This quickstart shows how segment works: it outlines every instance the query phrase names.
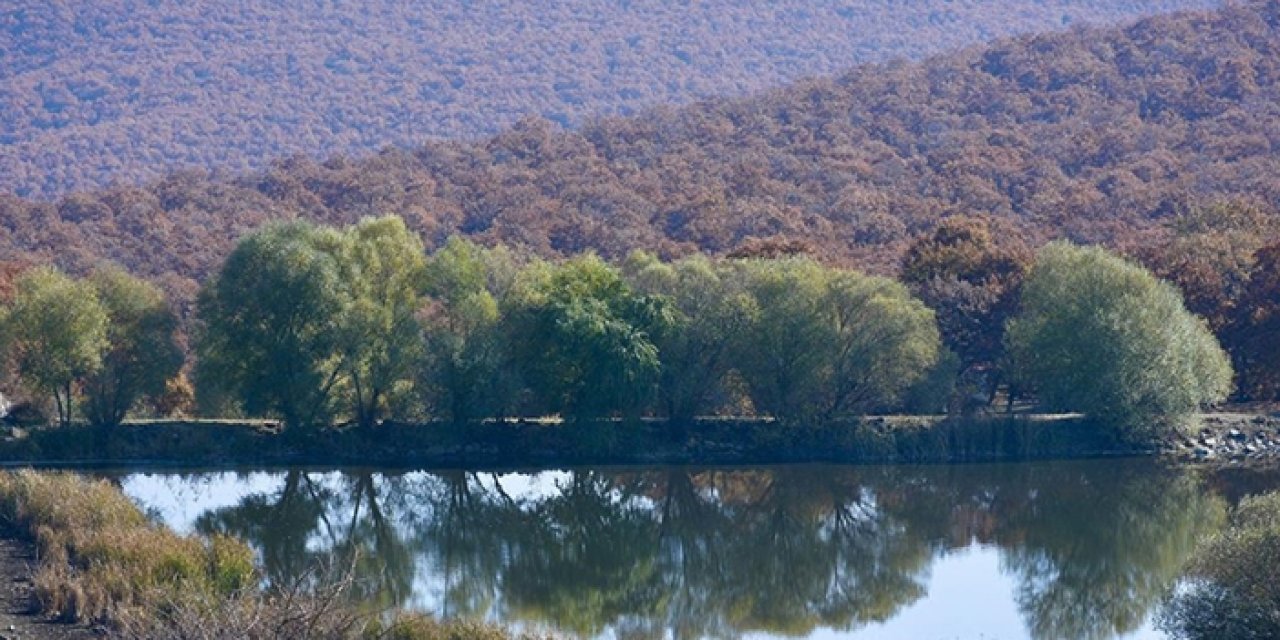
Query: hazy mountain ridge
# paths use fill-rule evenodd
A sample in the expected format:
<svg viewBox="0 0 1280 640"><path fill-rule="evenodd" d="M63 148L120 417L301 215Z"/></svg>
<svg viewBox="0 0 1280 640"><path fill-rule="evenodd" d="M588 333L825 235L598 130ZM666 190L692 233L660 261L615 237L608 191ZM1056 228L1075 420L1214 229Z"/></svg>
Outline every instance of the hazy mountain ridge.
<svg viewBox="0 0 1280 640"><path fill-rule="evenodd" d="M414 146L433 136L466 137L493 133L529 114L560 122L713 96L746 94L809 75L832 73L856 64L901 56L916 57L1006 35L1057 28L1080 21L1109 22L1176 9L1215 6L1219 0L1121 0L858 2L852 0L670 3L659 0L573 0L557 3L432 1L321 2L121 0L70 4L21 1L0 12L0 169L0 189L40 198L119 181L130 183L159 178L181 165L241 171L261 167L274 158L290 154L361 153L390 144Z"/></svg>

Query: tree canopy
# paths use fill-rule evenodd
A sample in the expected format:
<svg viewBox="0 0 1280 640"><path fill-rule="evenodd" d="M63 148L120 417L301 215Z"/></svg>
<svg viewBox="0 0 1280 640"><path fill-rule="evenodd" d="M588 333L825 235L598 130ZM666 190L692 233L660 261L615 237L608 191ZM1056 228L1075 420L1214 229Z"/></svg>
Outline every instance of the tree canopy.
<svg viewBox="0 0 1280 640"><path fill-rule="evenodd" d="M508 311L516 360L524 374L524 379L547 404L547 409L573 417L601 417L617 411L634 416L650 397L661 366L660 355L654 338L667 330L671 322L669 306L662 299L637 293L623 280L619 271L591 253L556 265L538 262L522 271Z"/></svg>
<svg viewBox="0 0 1280 640"><path fill-rule="evenodd" d="M757 409L776 416L799 420L830 418L892 404L898 394L924 375L938 357L939 339L933 313L895 281L848 271L828 269L805 257L779 260L749 260L739 263L749 303L747 321L736 342L734 364L750 388Z"/></svg>
<svg viewBox="0 0 1280 640"><path fill-rule="evenodd" d="M1009 317L1016 311L1023 279L1032 255L1018 235L1007 230L994 231L992 221L981 218L956 216L942 221L932 234L919 237L907 248L901 268L901 280L936 313L943 344L959 358L962 376L987 394L993 393L1003 378L999 367L1004 358L1004 328Z"/></svg>
<svg viewBox="0 0 1280 640"><path fill-rule="evenodd" d="M1232 372L1229 360L1203 320L1186 311L1178 291L1138 266L1097 247L1082 247L1058 241L1041 249L1023 287L1020 312L1008 325L1007 341L1016 377L1033 390L1048 411L1080 411L1130 438L1151 435L1161 427L1180 424L1201 407L1224 400L1231 387Z"/></svg>
<svg viewBox="0 0 1280 640"><path fill-rule="evenodd" d="M341 356L357 423L369 427L382 416L388 397L409 396L409 380L424 356L418 314L422 306L425 287L426 260L420 239L408 230L399 217L388 217L364 220L346 232L342 263L343 278L349 297L341 321Z"/></svg>
<svg viewBox="0 0 1280 640"><path fill-rule="evenodd" d="M501 307L517 276L516 257L506 249L487 249L456 236L430 257L426 269L426 283L429 302L422 320L422 329L426 352L420 375L420 388L429 411L459 422L504 415L513 410L519 390L518 375L510 359L508 336L502 323Z"/></svg>
<svg viewBox="0 0 1280 640"><path fill-rule="evenodd" d="M101 368L91 374L84 382L86 416L91 424L102 426L118 426L139 400L145 397L158 399L166 390L166 384L177 376L185 360L183 349L177 342L177 320L163 294L153 285L133 277L121 269L112 267L97 271L88 280L108 317L106 336L107 347L103 355Z"/></svg>
<svg viewBox="0 0 1280 640"><path fill-rule="evenodd" d="M35 391L49 394L55 401L59 423L66 427L72 421L75 387L86 376L96 372L103 366L103 355L108 347L109 315L89 283L72 279L50 267L32 269L18 279L13 302L4 313L3 332L7 354L16 367L22 380Z"/></svg>
<svg viewBox="0 0 1280 640"><path fill-rule="evenodd" d="M298 222L271 225L244 238L230 255L217 277L207 284L199 300L199 315L203 324L198 341L200 391L207 392L224 389L249 415L277 414L291 427L309 426L328 419L333 409L332 391L344 369L341 338L342 318L354 298L348 282L344 281L341 254L343 239L339 232Z"/></svg>
<svg viewBox="0 0 1280 640"><path fill-rule="evenodd" d="M183 306L243 234L269 221L302 219L347 226L373 214L399 213L430 249L461 233L484 244L522 247L548 258L593 250L611 260L641 248L671 259L697 251L720 256L764 240L806 243L821 260L882 274L895 271L908 244L950 215L982 213L1024 233L1030 245L1065 237L1118 249L1161 243L1164 223L1189 203L1248 197L1275 216L1280 170L1272 132L1280 130L1280 114L1257 106L1277 90L1280 22L1274 3L1258 0L1206 12L1154 17L1130 26L1083 28L997 42L918 62L863 66L836 77L808 79L767 93L654 110L562 128L552 119L528 118L483 138L387 149L368 156L290 157L243 175L177 170L147 182L72 193L53 201L0 196L0 256L55 263L70 273L86 273L102 259L120 260L134 274L154 280ZM235 121L206 131L266 124L237 112ZM34 87L17 93L43 106ZM1037 12L1060 4L1031 3Z"/></svg>
<svg viewBox="0 0 1280 640"><path fill-rule="evenodd" d="M628 281L637 289L651 296L659 296L670 303L671 323L655 337L661 360L661 369L658 380L658 401L664 414L676 422L686 423L705 410L731 367L735 337L746 327L750 302L735 266L729 263L713 261L704 256L696 255L671 263L663 262L651 253L637 252L629 256L622 267Z"/></svg>
<svg viewBox="0 0 1280 640"><path fill-rule="evenodd" d="M921 56L1013 34L1058 29L1071 22L1112 23L1171 10L1214 6L1213 0L1062 0L1049 4L1028 0L928 0L905 5L893 0L866 0L855 7L795 0L754 3L714 0L678 5L655 2L600 3L589 0L566 0L553 4L479 5L461 0L439 0L370 6L350 0L300 4L258 0L196 0L179 4L103 0L52 11L41 0L9 0L4 16L4 68L0 70L0 146L0 190L46 198L115 182L134 183L159 177L175 165L212 169L265 168L273 157L373 152L387 145L415 145L425 138L466 139L495 132L527 113L569 125L606 114L627 114L648 107L768 89L797 78L842 71L852 64Z"/></svg>

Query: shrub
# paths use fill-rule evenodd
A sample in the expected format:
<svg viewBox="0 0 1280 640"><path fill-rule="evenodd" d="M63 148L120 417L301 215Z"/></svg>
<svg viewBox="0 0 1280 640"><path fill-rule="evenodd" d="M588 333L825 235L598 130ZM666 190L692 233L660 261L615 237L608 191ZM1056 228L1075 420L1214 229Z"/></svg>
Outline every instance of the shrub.
<svg viewBox="0 0 1280 640"><path fill-rule="evenodd" d="M1202 543L1189 570L1187 584L1165 603L1158 617L1159 626L1172 637L1193 640L1220 638L1244 640L1280 637L1280 491L1265 496L1245 498L1234 512L1229 529Z"/></svg>
<svg viewBox="0 0 1280 640"><path fill-rule="evenodd" d="M1154 278L1149 272L1095 247L1081 247L1058 241L1042 248L1024 286L1020 313L1010 322L1007 333L1008 347L1018 380L1034 389L1047 410L1082 412L1126 438L1139 439L1155 435L1158 427L1182 423L1202 406L1223 400L1230 389L1232 373L1229 361L1203 320L1186 311L1179 293L1170 285Z"/></svg>
<svg viewBox="0 0 1280 640"><path fill-rule="evenodd" d="M233 538L182 536L150 522L128 498L111 484L65 473L46 474L27 471L0 474L0 523L37 542L42 562L33 581L42 611L68 620L109 623L113 637L159 640L201 638L205 640L345 639L384 638L403 640L508 640L514 636L502 628L473 621L438 622L416 614L391 615L384 623L376 613L349 604L350 576L319 579L320 588L293 586L263 592L251 549Z"/></svg>

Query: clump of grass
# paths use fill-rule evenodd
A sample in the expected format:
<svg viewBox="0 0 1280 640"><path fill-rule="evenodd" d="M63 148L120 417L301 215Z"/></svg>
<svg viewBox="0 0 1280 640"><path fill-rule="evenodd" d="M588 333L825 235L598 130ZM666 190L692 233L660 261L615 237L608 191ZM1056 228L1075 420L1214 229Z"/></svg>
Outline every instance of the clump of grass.
<svg viewBox="0 0 1280 640"><path fill-rule="evenodd" d="M424 615L371 612L349 604L350 575L323 578L315 582L326 586L312 590L299 585L264 592L250 547L233 538L182 536L151 522L116 486L73 474L25 471L0 474L0 527L34 541L41 561L33 581L42 611L68 621L105 623L115 637L160 640L272 640L295 639L354 640L533 640L493 625L469 621L437 621Z"/></svg>
<svg viewBox="0 0 1280 640"><path fill-rule="evenodd" d="M35 577L36 596L43 611L69 621L109 621L127 614L130 609L152 610L163 602L199 596L227 596L257 584L252 552L244 544L225 538L184 537L149 522L142 512L115 487L104 481L91 481L73 474L24 472L0 474L0 520L17 533L35 541L41 562Z"/></svg>

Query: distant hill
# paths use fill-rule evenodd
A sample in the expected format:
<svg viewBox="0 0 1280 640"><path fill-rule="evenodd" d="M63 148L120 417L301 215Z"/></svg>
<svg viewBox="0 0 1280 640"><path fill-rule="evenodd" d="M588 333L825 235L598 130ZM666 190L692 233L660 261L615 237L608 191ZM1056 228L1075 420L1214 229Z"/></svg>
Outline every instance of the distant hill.
<svg viewBox="0 0 1280 640"><path fill-rule="evenodd" d="M492 134L528 115L571 125L596 114L628 114L648 106L753 92L811 75L833 73L858 63L924 55L1013 34L1056 29L1083 21L1107 23L1170 10L1217 6L1218 0L792 0L769 1L565 0L561 1L373 0L280 1L276 0L96 0L92 2L7 1L0 9L0 190L43 199L116 181L134 185L182 167L244 171L289 154L368 153L388 145L415 146L432 137L457 138Z"/></svg>
<svg viewBox="0 0 1280 640"><path fill-rule="evenodd" d="M0 257L49 260L77 270L109 258L157 280L186 300L242 233L267 220L299 217L339 224L386 212L401 214L433 246L455 232L551 254L595 250L614 257L636 247L676 255L696 249L721 253L768 238L806 243L827 258L887 272L909 240L951 213L985 213L1035 241L1057 236L1127 246L1149 241L1166 218L1190 202L1243 197L1274 208L1280 203L1280 0L1242 6L1152 18L1125 28L1082 29L1010 40L913 63L862 66L844 77L806 81L746 99L712 100L681 108L657 108L638 116L607 119L568 132L545 120L526 120L498 135L475 142L443 142L356 160L338 157L322 164L300 158L236 178L215 178L200 172L178 172L143 188L121 187L67 196L54 204L0 196Z"/></svg>

